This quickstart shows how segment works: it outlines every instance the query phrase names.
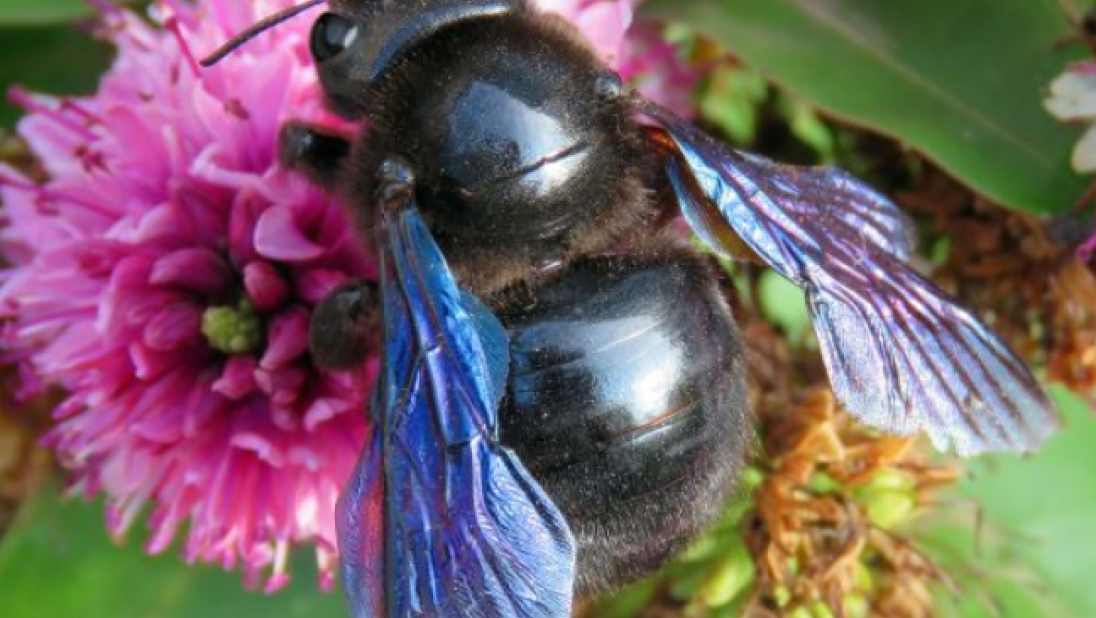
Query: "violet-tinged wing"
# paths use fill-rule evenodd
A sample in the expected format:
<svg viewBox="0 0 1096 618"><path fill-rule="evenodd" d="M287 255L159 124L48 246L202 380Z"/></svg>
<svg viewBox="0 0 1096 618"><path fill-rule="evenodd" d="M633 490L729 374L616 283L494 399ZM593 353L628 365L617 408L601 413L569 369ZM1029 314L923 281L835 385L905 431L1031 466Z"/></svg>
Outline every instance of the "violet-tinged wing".
<svg viewBox="0 0 1096 618"><path fill-rule="evenodd" d="M385 617L384 572L384 474L380 425L374 422L353 474L340 495L336 509L336 522L340 563L340 572L344 586L344 593L351 611L356 618L381 618Z"/></svg>
<svg viewBox="0 0 1096 618"><path fill-rule="evenodd" d="M1022 361L975 317L905 263L913 248L909 224L896 206L848 174L833 168L805 168L783 165L730 149L652 104L641 111L660 123L675 145L667 169L684 214L699 236L718 251L725 252L726 225L764 261L806 291L813 321L836 397L851 413L871 425L898 435L924 430L940 450L951 447L964 456L987 451L1029 451L1041 444L1057 426L1057 417L1042 388Z"/></svg>
<svg viewBox="0 0 1096 618"><path fill-rule="evenodd" d="M443 258L412 205L399 212L386 214L381 245L381 282L385 336L385 350L374 409L381 456L363 464L374 468L359 472L343 497L340 538L351 552L343 557L344 579L353 610L359 618L563 618L570 616L575 563L574 543L564 518L512 453L498 444L496 410L506 379L508 345L502 325L478 301L458 289ZM379 490L383 494L380 533L362 530Z"/></svg>

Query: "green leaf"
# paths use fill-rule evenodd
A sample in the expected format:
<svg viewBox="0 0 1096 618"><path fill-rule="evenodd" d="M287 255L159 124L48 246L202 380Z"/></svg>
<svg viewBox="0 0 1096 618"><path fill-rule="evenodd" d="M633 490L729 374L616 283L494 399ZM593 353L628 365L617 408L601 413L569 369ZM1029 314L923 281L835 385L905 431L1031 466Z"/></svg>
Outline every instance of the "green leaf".
<svg viewBox="0 0 1096 618"><path fill-rule="evenodd" d="M755 72L740 66L717 66L708 76L698 100L698 106L703 116L721 129L735 144L744 145L755 139L759 124L759 106L768 94L769 87L765 80Z"/></svg>
<svg viewBox="0 0 1096 618"><path fill-rule="evenodd" d="M1045 0L651 0L647 11L672 20L681 21L718 41L780 85L828 113L849 122L893 136L920 151L978 191L1007 206L1038 213L1060 212L1070 207L1087 183L1071 171L1067 161L1078 131L1060 125L1042 109L1041 100L1049 83L1071 56L1055 51L1055 44L1072 28L1053 1Z"/></svg>
<svg viewBox="0 0 1096 618"><path fill-rule="evenodd" d="M227 573L205 567L185 566L177 552L155 557L145 556L135 538L120 548L108 541L101 507L82 503L61 503L53 492L43 491L25 506L0 547L0 616L7 618L233 618L245 617L280 618L342 618L347 614L340 595L323 593L317 589L310 552L300 551L291 570L295 579L288 589L269 596L243 590L240 572Z"/></svg>
<svg viewBox="0 0 1096 618"><path fill-rule="evenodd" d="M0 27L53 24L91 16L95 12L87 0L0 0ZM143 0L105 0L115 4L135 4Z"/></svg>
<svg viewBox="0 0 1096 618"><path fill-rule="evenodd" d="M780 327L787 336L788 340L795 343L802 342L810 333L811 321L805 291L770 269L761 274L759 285L759 303L764 316L771 322Z"/></svg>
<svg viewBox="0 0 1096 618"><path fill-rule="evenodd" d="M964 492L981 504L988 519L1017 541L1019 558L1045 578L1049 588L1048 594L1071 608L1076 616L1087 618L1096 615L1096 588L1092 582L1092 574L1096 572L1096 483L1093 479L1096 463L1096 418L1087 402L1061 389L1054 393L1067 422L1067 428L1049 443L1043 451L1028 458L1004 457L982 462L973 468L973 480L965 485Z"/></svg>
<svg viewBox="0 0 1096 618"><path fill-rule="evenodd" d="M5 96L7 88L16 85L35 91L59 95L75 95L93 92L100 76L108 68L111 48L71 26L0 29L0 100L0 125L11 127L24 112L8 102Z"/></svg>
<svg viewBox="0 0 1096 618"><path fill-rule="evenodd" d="M975 500L981 511L966 522L931 531L932 553L960 587L958 596L943 598L946 610L941 615L968 618L1089 618L1096 615L1096 586L1092 585L1091 574L1096 572L1096 537L1093 533L1093 523L1096 519L1096 485L1091 478L1096 466L1096 420L1088 403L1060 389L1054 393L1069 425L1040 452L1024 458L1001 456L971 462L971 478L959 486L961 497Z"/></svg>

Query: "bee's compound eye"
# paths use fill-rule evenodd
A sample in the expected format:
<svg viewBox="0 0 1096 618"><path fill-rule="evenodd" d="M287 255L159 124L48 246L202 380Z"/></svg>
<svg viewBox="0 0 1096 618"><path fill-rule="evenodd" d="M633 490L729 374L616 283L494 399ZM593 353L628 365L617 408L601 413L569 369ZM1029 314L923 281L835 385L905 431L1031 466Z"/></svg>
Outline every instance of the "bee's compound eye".
<svg viewBox="0 0 1096 618"><path fill-rule="evenodd" d="M333 13L326 13L315 22L311 34L310 48L314 59L318 64L324 62L336 56L353 44L358 35L358 28L353 22L346 18Z"/></svg>
<svg viewBox="0 0 1096 618"><path fill-rule="evenodd" d="M622 95L624 88L623 84L619 76L613 71L607 71L596 78L594 86L596 95L603 99L609 100L618 98Z"/></svg>

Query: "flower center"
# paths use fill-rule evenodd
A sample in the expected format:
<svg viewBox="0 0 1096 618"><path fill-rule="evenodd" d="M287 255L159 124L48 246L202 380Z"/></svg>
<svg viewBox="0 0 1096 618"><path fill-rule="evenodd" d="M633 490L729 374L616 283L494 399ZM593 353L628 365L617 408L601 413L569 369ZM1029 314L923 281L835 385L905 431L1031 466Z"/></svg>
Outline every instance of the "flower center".
<svg viewBox="0 0 1096 618"><path fill-rule="evenodd" d="M202 332L211 347L227 354L238 354L254 352L261 346L263 338L262 322L249 300L243 299L236 307L228 306L209 307L204 313L202 319Z"/></svg>

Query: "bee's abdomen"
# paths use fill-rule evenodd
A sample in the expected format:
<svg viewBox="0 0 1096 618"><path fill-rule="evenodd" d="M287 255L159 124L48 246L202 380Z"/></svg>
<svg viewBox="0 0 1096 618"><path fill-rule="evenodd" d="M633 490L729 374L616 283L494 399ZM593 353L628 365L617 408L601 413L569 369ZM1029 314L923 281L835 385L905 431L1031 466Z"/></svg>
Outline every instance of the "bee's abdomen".
<svg viewBox="0 0 1096 618"><path fill-rule="evenodd" d="M501 414L502 442L514 450L568 518L579 545L579 592L602 591L644 576L707 527L720 512L733 487L750 436L740 346L734 323L708 268L695 256L675 252L659 256L596 258L577 263L562 278L533 292L525 303L513 303L501 312L511 337L511 371L508 392Z"/></svg>

